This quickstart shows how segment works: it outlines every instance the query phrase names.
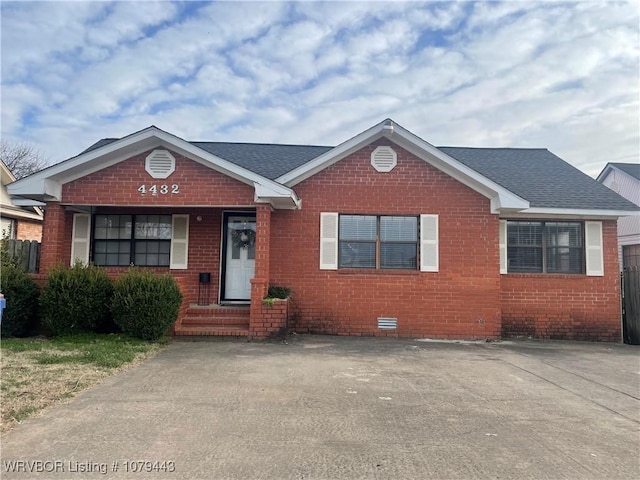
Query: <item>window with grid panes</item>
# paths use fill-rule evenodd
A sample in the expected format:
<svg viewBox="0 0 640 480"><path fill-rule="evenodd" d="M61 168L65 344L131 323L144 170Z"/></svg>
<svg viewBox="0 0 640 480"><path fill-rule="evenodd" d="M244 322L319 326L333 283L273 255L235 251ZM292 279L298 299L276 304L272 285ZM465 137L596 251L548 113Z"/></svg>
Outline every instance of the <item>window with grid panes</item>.
<svg viewBox="0 0 640 480"><path fill-rule="evenodd" d="M171 215L95 215L94 220L93 251L93 261L96 265L105 266L127 266L132 264L139 266L154 266L165 267L170 265L170 258L172 219Z"/></svg>
<svg viewBox="0 0 640 480"><path fill-rule="evenodd" d="M417 269L418 235L418 218L414 216L341 215L339 219L339 268L367 268L390 269Z"/></svg>
<svg viewBox="0 0 640 480"><path fill-rule="evenodd" d="M508 272L553 273L564 273L579 274L584 273L584 242L583 223L577 222L507 221L507 250Z"/></svg>

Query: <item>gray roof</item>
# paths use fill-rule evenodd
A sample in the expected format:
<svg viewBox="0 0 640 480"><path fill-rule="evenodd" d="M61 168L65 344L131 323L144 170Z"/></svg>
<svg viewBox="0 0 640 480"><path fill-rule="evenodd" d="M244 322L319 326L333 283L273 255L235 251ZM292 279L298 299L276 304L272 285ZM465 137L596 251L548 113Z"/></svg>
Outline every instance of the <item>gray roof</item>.
<svg viewBox="0 0 640 480"><path fill-rule="evenodd" d="M529 201L531 207L548 208L626 210L638 210L638 207L595 180L569 164L546 149L443 147L436 148L519 196ZM191 144L219 157L273 180L325 153L334 147L326 146L290 145L212 142L190 142ZM100 140L82 153L86 153L118 140L109 138ZM639 167L631 164L611 164L617 166Z"/></svg>
<svg viewBox="0 0 640 480"><path fill-rule="evenodd" d="M640 163L617 163L611 162L608 164L618 169L639 180L640 180Z"/></svg>
<svg viewBox="0 0 640 480"><path fill-rule="evenodd" d="M189 142L192 144L212 154L273 180L321 155L334 148L329 146L316 146L265 144L237 143L205 142Z"/></svg>
<svg viewBox="0 0 640 480"><path fill-rule="evenodd" d="M486 148L438 147L442 151L530 202L530 207L547 208L637 210L635 205L555 155L546 149Z"/></svg>

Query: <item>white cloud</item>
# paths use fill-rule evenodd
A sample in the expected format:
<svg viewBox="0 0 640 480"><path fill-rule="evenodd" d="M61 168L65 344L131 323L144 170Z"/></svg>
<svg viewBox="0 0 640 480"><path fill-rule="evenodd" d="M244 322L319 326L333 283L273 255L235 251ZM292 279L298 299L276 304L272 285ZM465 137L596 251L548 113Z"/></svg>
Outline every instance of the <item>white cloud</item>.
<svg viewBox="0 0 640 480"><path fill-rule="evenodd" d="M639 50L638 9L632 3L454 2L343 2L254 3L238 2L193 3L144 2L2 3L2 136L31 141L57 161L75 154L103 136L123 136L153 123L187 139L230 141L337 144L389 116L432 144L545 147L593 175L608 161L638 159L638 92Z"/></svg>

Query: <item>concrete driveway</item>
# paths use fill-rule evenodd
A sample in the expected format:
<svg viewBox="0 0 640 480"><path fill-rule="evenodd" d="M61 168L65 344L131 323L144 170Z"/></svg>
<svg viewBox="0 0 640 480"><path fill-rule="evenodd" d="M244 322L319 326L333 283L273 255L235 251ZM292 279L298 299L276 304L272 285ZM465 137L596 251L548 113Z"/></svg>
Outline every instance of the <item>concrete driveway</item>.
<svg viewBox="0 0 640 480"><path fill-rule="evenodd" d="M279 479L430 478L640 478L640 350L632 346L552 342L444 343L388 339L311 336L293 336L288 343L174 343L145 364L111 378L72 401L20 426L2 438L2 478L71 478L206 479L275 478Z"/></svg>

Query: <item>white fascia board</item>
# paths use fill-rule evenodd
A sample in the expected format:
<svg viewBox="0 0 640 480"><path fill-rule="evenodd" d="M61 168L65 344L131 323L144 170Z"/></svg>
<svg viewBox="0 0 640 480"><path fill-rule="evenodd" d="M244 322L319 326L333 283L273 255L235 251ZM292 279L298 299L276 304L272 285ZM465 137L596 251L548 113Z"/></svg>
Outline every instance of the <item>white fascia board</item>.
<svg viewBox="0 0 640 480"><path fill-rule="evenodd" d="M518 210L527 208L531 205L527 200L520 197L456 160L410 132L394 123L391 124L386 120L339 145L330 151L278 178L277 181L288 186L293 186L315 174L381 137L385 137L430 164L491 200L491 208L493 213L497 213L502 208Z"/></svg>
<svg viewBox="0 0 640 480"><path fill-rule="evenodd" d="M39 207L45 207L46 203L35 200L25 198L15 197L16 198L12 198L12 201L15 206L24 207L34 207L39 211Z"/></svg>
<svg viewBox="0 0 640 480"><path fill-rule="evenodd" d="M602 183L606 178L613 168L610 163L608 163L596 178L596 182L597 181Z"/></svg>
<svg viewBox="0 0 640 480"><path fill-rule="evenodd" d="M41 213L32 212L23 209L18 206L12 206L2 205L0 208L0 213L2 217L21 219L26 219L38 221L43 221L43 217L42 213L38 210Z"/></svg>
<svg viewBox="0 0 640 480"><path fill-rule="evenodd" d="M620 217L631 216L636 216L640 215L640 210L614 210L592 209L574 209L552 208L546 208L534 207L509 214L501 212L501 215L509 218L543 218L574 219L613 220Z"/></svg>
<svg viewBox="0 0 640 480"><path fill-rule="evenodd" d="M9 194L38 200L51 199L51 193L58 191L54 198L59 198L62 185L113 165L158 146L168 148L194 161L233 178L248 185L258 183L276 188L279 184L269 179L214 155L176 136L155 127L148 128L135 133L90 152L72 158L13 183L8 186Z"/></svg>
<svg viewBox="0 0 640 480"><path fill-rule="evenodd" d="M522 210L530 207L529 201L519 196L467 166L401 127L396 127L392 136L386 135L392 141L424 161L451 177L491 200L491 213L498 213L502 209Z"/></svg>
<svg viewBox="0 0 640 480"><path fill-rule="evenodd" d="M254 199L256 203L268 203L277 209L299 209L301 206L301 201L293 190L281 185L276 185L276 188L269 185L263 185L257 182L254 184L255 192Z"/></svg>
<svg viewBox="0 0 640 480"><path fill-rule="evenodd" d="M281 184L291 187L314 175L320 171L336 163L347 156L383 136L383 132L388 131L389 125L385 125L386 120L363 132L335 147L324 154L277 178L276 181Z"/></svg>

